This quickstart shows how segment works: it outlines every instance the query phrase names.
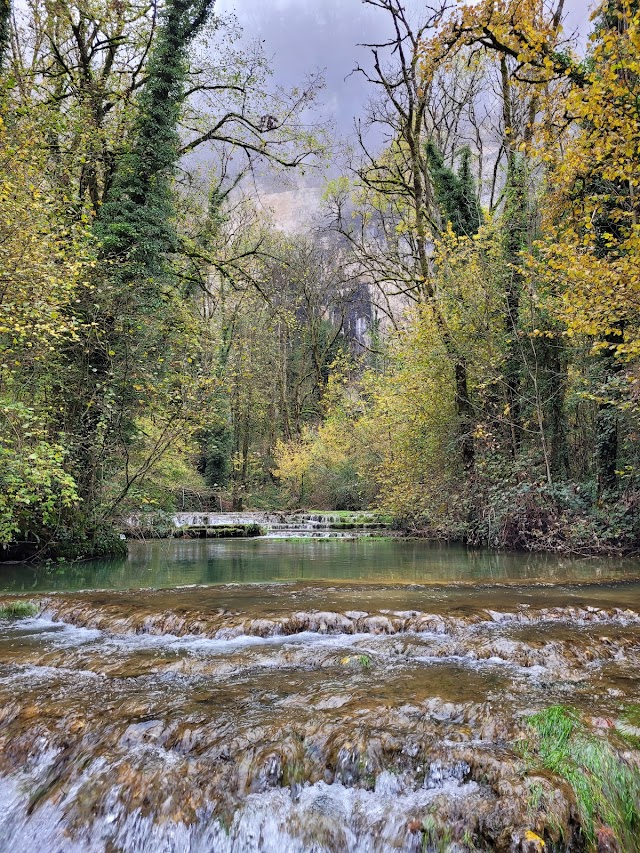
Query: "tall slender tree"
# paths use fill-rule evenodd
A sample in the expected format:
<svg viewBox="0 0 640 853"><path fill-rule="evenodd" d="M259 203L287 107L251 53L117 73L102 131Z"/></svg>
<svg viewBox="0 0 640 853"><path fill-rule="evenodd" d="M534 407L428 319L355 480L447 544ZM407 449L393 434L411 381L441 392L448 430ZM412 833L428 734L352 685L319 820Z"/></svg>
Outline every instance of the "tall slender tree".
<svg viewBox="0 0 640 853"><path fill-rule="evenodd" d="M78 387L68 396L65 427L75 438L76 477L88 512L99 503L105 477L116 453L127 459L128 448L135 435L137 416L166 382L164 406L181 406L180 377L168 377L176 347L187 348L187 330L181 325L180 292L172 271L172 255L177 248L173 188L176 165L180 156L178 126L188 65L188 50L213 8L213 0L169 0L163 12L148 59L145 84L139 93L129 145L116 164L115 174L93 228L98 244L97 271L81 305L85 334L79 345L72 348L70 357Z"/></svg>
<svg viewBox="0 0 640 853"><path fill-rule="evenodd" d="M476 234L482 223L482 213L478 200L477 190L470 166L471 150L465 146L460 155L460 165L457 174L446 166L442 154L430 139L426 147L430 173L436 200L442 213L445 223L450 222L455 235L471 237Z"/></svg>
<svg viewBox="0 0 640 853"><path fill-rule="evenodd" d="M0 0L0 74L3 71L9 43L10 35L11 0Z"/></svg>

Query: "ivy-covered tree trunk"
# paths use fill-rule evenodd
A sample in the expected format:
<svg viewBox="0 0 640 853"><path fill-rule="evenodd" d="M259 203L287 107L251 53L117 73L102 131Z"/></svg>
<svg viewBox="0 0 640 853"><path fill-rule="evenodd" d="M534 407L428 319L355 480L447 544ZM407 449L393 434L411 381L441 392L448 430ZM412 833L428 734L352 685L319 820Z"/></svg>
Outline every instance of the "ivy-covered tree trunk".
<svg viewBox="0 0 640 853"><path fill-rule="evenodd" d="M0 75L3 71L7 52L9 44L10 34L11 4L10 0L0 0Z"/></svg>
<svg viewBox="0 0 640 853"><path fill-rule="evenodd" d="M114 459L127 466L129 449L136 432L136 416L152 403L155 394L167 380L172 348L179 337L179 323L173 313L180 296L171 268L171 257L177 246L172 182L179 155L178 123L183 97L185 76L188 69L187 49L207 18L215 0L168 0L148 58L145 84L140 93L128 142L117 161L115 175L93 229L99 245L96 271L80 307L86 334L80 345L73 348L69 373L75 372L74 393L67 397L66 431L73 436L75 447L75 471L86 512L91 517L102 500L103 481L110 477ZM166 405L181 404L178 382Z"/></svg>
<svg viewBox="0 0 640 853"><path fill-rule="evenodd" d="M461 447L461 454L464 472L468 477L473 474L475 462L475 451L473 431L474 427L474 412L470 397L468 385L468 374L466 362L460 358L455 366L456 398L456 408L458 416Z"/></svg>
<svg viewBox="0 0 640 853"><path fill-rule="evenodd" d="M522 279L518 254L524 247L524 239L526 224L526 198L522 181L522 175L510 168L507 180L507 201L504 212L505 230L505 254L510 270L505 295L505 328L507 336L507 344L503 370L507 415L512 453L514 457L519 453L522 444L521 405L522 358L519 348L519 319Z"/></svg>
<svg viewBox="0 0 640 853"><path fill-rule="evenodd" d="M528 203L524 163L518 156L512 142L514 120L511 87L506 58L502 55L500 61L504 133L504 143L507 150L507 170L503 218L505 239L504 246L505 256L511 272L507 283L505 297L505 328L507 336L507 346L503 370L510 443L513 456L517 456L521 448L522 436L520 388L522 379L522 358L519 349L519 318L522 283L520 252L526 247Z"/></svg>
<svg viewBox="0 0 640 853"><path fill-rule="evenodd" d="M616 401L619 395L617 385L622 366L620 360L615 358L616 348L621 342L622 330L619 335L611 334L607 335L605 340L609 347L601 351L598 357L602 385L600 391L601 401L598 406L595 437L596 445L597 479L598 493L600 497L614 492L617 486L617 470L619 435L619 413Z"/></svg>
<svg viewBox="0 0 640 853"><path fill-rule="evenodd" d="M482 215L470 166L470 151L466 147L461 153L461 161L457 174L446 166L442 155L433 142L429 141L426 146L426 155L435 198L445 224L450 226L456 235L462 237L474 237L482 224ZM469 388L467 360L458 352L445 323L441 320L445 345L453 362L455 379L455 402L458 421L460 451L465 475L472 476L475 464L474 425L474 411Z"/></svg>
<svg viewBox="0 0 640 853"><path fill-rule="evenodd" d="M568 378L567 372L568 364L568 358L565 346L561 338L557 337L549 341L544 341L542 363L548 379L547 383L548 387L546 395L549 401L546 410L546 425L549 438L550 462L551 473L555 479L562 479L567 477L569 473L569 458L567 442L567 426L565 406L565 401Z"/></svg>

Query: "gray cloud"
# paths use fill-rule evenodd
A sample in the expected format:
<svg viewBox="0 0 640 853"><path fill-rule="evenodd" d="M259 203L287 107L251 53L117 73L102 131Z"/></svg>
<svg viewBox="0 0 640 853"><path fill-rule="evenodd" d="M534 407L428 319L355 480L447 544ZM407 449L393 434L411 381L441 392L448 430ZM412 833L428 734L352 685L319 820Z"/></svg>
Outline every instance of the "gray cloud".
<svg viewBox="0 0 640 853"><path fill-rule="evenodd" d="M274 82L284 86L292 86L302 81L307 73L324 68L327 87L322 96L324 114L334 119L340 132L348 135L353 125L353 118L361 113L372 90L360 75L350 73L358 61L366 62L367 53L358 43L383 40L389 33L389 21L384 13L366 6L357 0L231 0L219 0L217 10L222 13L235 12L246 38L263 40L266 54L273 59ZM579 30L583 37L588 28L589 4L586 0L566 0L566 32ZM418 13L422 5L418 0L408 0L407 5Z"/></svg>

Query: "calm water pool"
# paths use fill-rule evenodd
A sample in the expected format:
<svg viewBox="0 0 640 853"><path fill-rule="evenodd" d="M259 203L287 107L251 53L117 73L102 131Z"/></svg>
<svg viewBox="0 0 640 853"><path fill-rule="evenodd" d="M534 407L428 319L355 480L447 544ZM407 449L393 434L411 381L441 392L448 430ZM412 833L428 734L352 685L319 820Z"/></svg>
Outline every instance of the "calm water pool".
<svg viewBox="0 0 640 853"><path fill-rule="evenodd" d="M128 558L38 567L23 565L4 565L0 570L0 592L63 591L94 589L164 588L195 584L257 583L291 581L359 581L381 583L480 583L531 582L574 583L640 579L640 560L579 558L469 550L461 546L391 539L331 540L330 541L261 539L245 540L163 540L130 543Z"/></svg>

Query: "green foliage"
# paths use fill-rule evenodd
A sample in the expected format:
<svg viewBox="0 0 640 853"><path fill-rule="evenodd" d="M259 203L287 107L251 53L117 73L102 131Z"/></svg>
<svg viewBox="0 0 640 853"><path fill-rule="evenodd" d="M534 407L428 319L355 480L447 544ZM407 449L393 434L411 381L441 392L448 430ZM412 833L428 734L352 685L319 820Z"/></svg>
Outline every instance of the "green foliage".
<svg viewBox="0 0 640 853"><path fill-rule="evenodd" d="M160 26L152 47L146 70L146 81L137 100L135 117L130 133L131 141L117 163L115 175L99 212L94 231L101 245L101 258L109 262L106 267L108 277L118 290L133 288L135 327L121 329L124 335L142 331L152 310L165 312L169 299L167 289L173 279L168 256L177 249L174 197L172 183L179 155L178 124L187 69L187 48L205 22L212 0L170 0L163 9ZM148 347L150 342L147 336L140 335L140 343Z"/></svg>
<svg viewBox="0 0 640 853"><path fill-rule="evenodd" d="M630 703L625 706L621 715L622 721L616 725L617 731L625 743L635 750L640 750L640 705L632 703Z"/></svg>
<svg viewBox="0 0 640 853"><path fill-rule="evenodd" d="M110 557L127 557L127 544L119 531L112 526L106 524L100 527L92 526L91 521L79 514L73 518L72 524L59 530L55 538L49 542L46 553L49 558L53 559L69 561L96 559Z"/></svg>
<svg viewBox="0 0 640 853"><path fill-rule="evenodd" d="M62 524L79 501L74 480L64 468L65 451L62 445L48 441L41 423L33 411L18 403L0 403L0 543L6 546L16 540L38 542L47 535L51 535L56 527Z"/></svg>
<svg viewBox="0 0 640 853"><path fill-rule="evenodd" d="M452 845L453 835L451 827L447 825L443 825L441 820L433 814L428 814L423 820L422 824L423 834L423 851L437 851L437 853L447 853Z"/></svg>
<svg viewBox="0 0 640 853"><path fill-rule="evenodd" d="M470 522L464 525L464 538L470 544L518 550L587 553L622 553L633 549L640 536L636 496L627 495L605 505L596 500L593 484L580 485L572 482L546 483L540 460L523 456L520 461L523 468L519 470L502 458L484 459L474 490L467 495L474 508Z"/></svg>
<svg viewBox="0 0 640 853"><path fill-rule="evenodd" d="M211 3L207 0L175 0L164 5L145 67L145 79L137 97L129 131L92 231L100 247L89 287L75 310L82 316L82 332L75 343L65 350L64 385L60 390L65 428L73 443L70 459L90 528L102 526L123 511L131 488L144 500L143 481L148 480L148 500L162 501L162 472L157 470L160 461L181 439L181 431L194 431L213 380L200 369L201 337L197 317L178 286L174 254L177 248L174 176L179 154L178 120L181 113L188 63L187 50L206 20Z"/></svg>
<svg viewBox="0 0 640 853"><path fill-rule="evenodd" d="M589 850L596 850L598 843L598 829L603 828L612 832L623 850L631 852L640 850L640 772L636 766L628 762L604 737L591 731L574 710L561 706L553 706L529 718L529 723L535 738L524 753L529 762L539 761L545 769L561 777L570 785L576 798L581 829Z"/></svg>
<svg viewBox="0 0 640 853"><path fill-rule="evenodd" d="M16 619L33 617L37 615L40 608L35 602L22 600L15 600L6 602L0 604L0 619Z"/></svg>
<svg viewBox="0 0 640 853"><path fill-rule="evenodd" d="M301 438L287 442L279 441L275 450L276 467L273 474L285 485L288 492L290 505L337 510L358 510L366 508L371 502L376 486L370 453L372 449L369 434L372 424L362 416L364 406L357 399L356 389L349 380L350 361L340 359L335 363L323 398L324 420L318 427L304 429Z"/></svg>
<svg viewBox="0 0 640 853"><path fill-rule="evenodd" d="M178 123L187 68L186 50L205 22L213 0L170 0L163 9L160 27L154 42L146 70L147 79L138 98L136 116L131 133L132 142L118 163L115 176L99 215L95 234L101 240L103 256L120 260L125 266L117 272L125 282L132 280L142 287L151 279L166 272L166 254L176 248L175 224L173 220L174 206L171 181L179 155ZM155 290L159 297L162 290L156 286Z"/></svg>
<svg viewBox="0 0 640 853"><path fill-rule="evenodd" d="M9 44L10 32L11 6L10 0L0 0L0 74L4 68L7 49Z"/></svg>
<svg viewBox="0 0 640 853"><path fill-rule="evenodd" d="M474 179L471 170L471 152L467 146L461 151L459 171L457 175L450 169L446 167L442 155L433 142L429 140L426 145L426 152L435 193L445 224L450 223L454 233L458 236L466 236L471 237L476 234L482 224L482 216Z"/></svg>
<svg viewBox="0 0 640 853"><path fill-rule="evenodd" d="M200 435L201 455L199 467L205 481L210 488L218 488L227 484L231 471L231 459L234 440L233 429L230 423L221 421L205 428Z"/></svg>
<svg viewBox="0 0 640 853"><path fill-rule="evenodd" d="M368 505L367 494L371 487L367 477L359 468L358 461L351 458L350 447L345 444L343 430L337 431L335 423L325 422L315 431L311 430L304 432L301 441L281 443L276 447L275 457L277 466L273 473L286 485L289 497L289 505L324 509L351 510L363 509Z"/></svg>
<svg viewBox="0 0 640 853"><path fill-rule="evenodd" d="M402 91L426 120L410 121L396 97L380 107L391 136L380 156L367 153L354 185L340 177L326 191L344 242L331 248L311 236L278 233L247 196L227 145L283 165L295 161L296 139L318 148L310 133L290 122L309 104L311 89L280 101L261 91L254 105L248 96L269 74L264 62L223 50L216 78L189 58L213 0L167 0L156 19L139 3L31 4L15 9L23 27L13 35L34 50L7 48L9 2L0 2L0 66L11 64L3 94L0 175L0 542L79 558L122 548L111 523L135 510L171 513L179 487L232 506L378 507L403 524L437 535L501 547L618 552L639 548L639 444L637 274L637 51L640 20L636 0L601 5L588 58L580 63L558 39L557 27L534 3L462 4L458 21L441 19L429 44L407 38L415 51L390 53L414 71L387 80L380 91ZM466 148L460 133L489 80L500 80L503 120L489 213L480 210L487 178L479 149ZM212 183L178 184L180 154L212 139L221 145ZM186 102L189 91L208 104L211 115ZM365 317L370 332L356 341L353 326ZM235 108L218 116L223 92ZM576 116L567 131L557 117ZM417 86L416 68L431 81Z"/></svg>
<svg viewBox="0 0 640 853"><path fill-rule="evenodd" d="M69 226L61 219L65 201L42 179L47 164L42 152L42 132L31 118L6 123L0 118L0 266L0 379L6 383L26 381L37 386L56 350L77 338L79 323L72 306L84 288L84 279L91 261L86 228L82 222Z"/></svg>
<svg viewBox="0 0 640 853"><path fill-rule="evenodd" d="M41 425L41 437L18 449L14 435L1 433L5 490L0 531L3 542L27 536L29 548L10 556L65 554L74 560L125 548L112 528L122 515L140 506L173 509L177 486L204 493L204 484L196 468L199 452L189 439L199 433L205 444L202 469L212 483L238 478L237 496L268 480L274 436L262 443L273 413L253 403L267 393L236 395L231 407L229 388L242 372L229 356L240 304L250 288L272 272L258 259L263 240L263 222L239 228L229 199L243 172L229 174L230 148L240 146L248 156L294 166L307 155L299 149L318 145L313 133L296 123L296 116L309 105L318 81L296 93L269 95L264 85L270 69L260 51L244 54L230 46L239 34L210 15L214 0L168 0L155 11L135 0L115 4L100 0L93 5L33 3L16 9L17 28L6 55L10 2L0 4L0 65L10 66L0 122L0 392L3 403L25 405ZM297 326L291 372L303 386L310 360L333 346L339 326L324 319L328 303L318 297ZM196 190L191 196L176 185L182 153L210 140L218 142L215 186L208 188L209 213L200 219ZM227 313L222 292L215 319L199 297L210 286L212 267L234 285ZM191 54L208 21L220 40L218 57L193 63ZM294 413L298 422L307 418L320 396L315 387L307 406L307 384L297 395L303 409ZM276 305L281 328L287 327L300 302L293 306ZM326 359L314 362L314 383L326 381ZM261 131L262 115L281 111L287 115ZM247 299L245 334L259 301ZM240 361L258 348L240 346ZM272 365L262 365L261 380L272 375ZM282 291L299 301L298 291L288 285ZM195 91L202 93L198 105L186 102ZM299 275L306 277L312 268L308 262ZM323 279L316 275L307 293Z"/></svg>

